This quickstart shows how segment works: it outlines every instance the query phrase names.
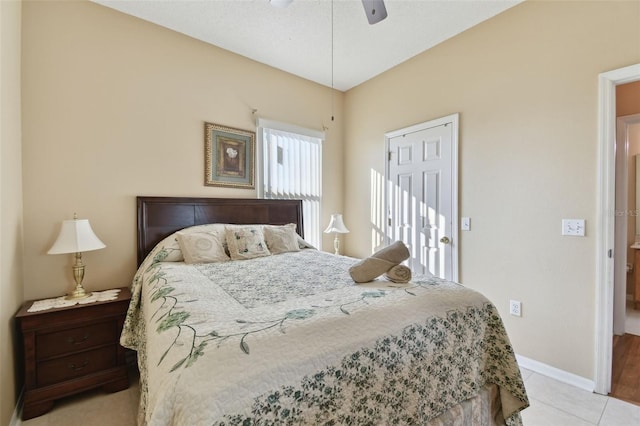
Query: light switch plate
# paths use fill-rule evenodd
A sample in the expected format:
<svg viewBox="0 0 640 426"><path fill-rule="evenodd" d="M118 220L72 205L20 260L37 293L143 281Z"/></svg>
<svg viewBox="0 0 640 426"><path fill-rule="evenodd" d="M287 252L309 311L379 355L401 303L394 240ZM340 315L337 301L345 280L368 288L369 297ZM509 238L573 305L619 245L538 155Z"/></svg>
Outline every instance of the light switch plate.
<svg viewBox="0 0 640 426"><path fill-rule="evenodd" d="M469 231L470 229L470 218L468 217L462 217L461 220L461 230L464 231Z"/></svg>
<svg viewBox="0 0 640 426"><path fill-rule="evenodd" d="M585 236L585 219L562 219L562 235L573 236Z"/></svg>

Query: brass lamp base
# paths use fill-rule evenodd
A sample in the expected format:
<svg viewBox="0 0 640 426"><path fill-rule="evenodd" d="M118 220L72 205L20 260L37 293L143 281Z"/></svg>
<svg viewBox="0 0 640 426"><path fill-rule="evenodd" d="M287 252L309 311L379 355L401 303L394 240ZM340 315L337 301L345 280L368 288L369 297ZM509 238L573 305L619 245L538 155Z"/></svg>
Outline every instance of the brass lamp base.
<svg viewBox="0 0 640 426"><path fill-rule="evenodd" d="M82 299L88 297L92 294L91 292L87 293L83 287L82 282L84 275L85 266L82 262L82 253L75 253L75 263L72 268L73 272L74 279L76 284L74 291L66 296L66 300L73 300Z"/></svg>
<svg viewBox="0 0 640 426"><path fill-rule="evenodd" d="M81 286L77 286L74 290L74 291L68 294L65 298L67 300L74 300L86 298L92 295L92 291L87 293L83 287Z"/></svg>

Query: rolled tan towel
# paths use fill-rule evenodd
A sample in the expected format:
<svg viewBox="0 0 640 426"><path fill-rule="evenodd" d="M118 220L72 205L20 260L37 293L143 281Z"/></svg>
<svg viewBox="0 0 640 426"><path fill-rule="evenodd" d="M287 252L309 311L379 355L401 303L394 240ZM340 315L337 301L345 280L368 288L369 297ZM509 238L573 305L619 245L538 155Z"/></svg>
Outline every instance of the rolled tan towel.
<svg viewBox="0 0 640 426"><path fill-rule="evenodd" d="M394 266L398 265L410 256L409 250L402 241L398 241L378 251L371 256L360 261L350 267L349 272L355 282L360 283L371 281L386 272Z"/></svg>
<svg viewBox="0 0 640 426"><path fill-rule="evenodd" d="M398 283L406 283L410 281L412 277L411 269L407 266L400 264L402 265L397 265L388 270L384 275L387 279L393 282Z"/></svg>

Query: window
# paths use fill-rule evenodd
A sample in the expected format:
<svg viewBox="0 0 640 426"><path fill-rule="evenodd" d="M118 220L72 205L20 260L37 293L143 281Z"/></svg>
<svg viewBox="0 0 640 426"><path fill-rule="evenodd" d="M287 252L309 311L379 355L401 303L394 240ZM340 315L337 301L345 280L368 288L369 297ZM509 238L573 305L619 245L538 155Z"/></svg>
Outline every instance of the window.
<svg viewBox="0 0 640 426"><path fill-rule="evenodd" d="M258 184L258 195L263 198L272 199L301 199L303 203L303 220L305 240L316 247L321 249L321 225L320 221L321 211L320 207L321 197L322 141L324 137L323 132L300 128L293 126L261 119L258 122L259 145L262 158Z"/></svg>

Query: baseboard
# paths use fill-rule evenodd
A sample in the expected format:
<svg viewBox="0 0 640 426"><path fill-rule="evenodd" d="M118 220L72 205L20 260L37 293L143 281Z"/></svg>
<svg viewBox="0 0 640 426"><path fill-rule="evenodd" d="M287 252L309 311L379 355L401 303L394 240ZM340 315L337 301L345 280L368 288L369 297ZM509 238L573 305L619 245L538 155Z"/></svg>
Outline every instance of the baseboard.
<svg viewBox="0 0 640 426"><path fill-rule="evenodd" d="M22 406L23 392L21 392L19 397L11 419L9 425L10 426L20 426L22 423L21 418L22 410Z"/></svg>
<svg viewBox="0 0 640 426"><path fill-rule="evenodd" d="M520 366L534 372L559 381L590 392L594 392L595 388L595 381L565 371L520 355L516 355L517 362Z"/></svg>

